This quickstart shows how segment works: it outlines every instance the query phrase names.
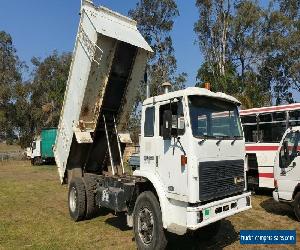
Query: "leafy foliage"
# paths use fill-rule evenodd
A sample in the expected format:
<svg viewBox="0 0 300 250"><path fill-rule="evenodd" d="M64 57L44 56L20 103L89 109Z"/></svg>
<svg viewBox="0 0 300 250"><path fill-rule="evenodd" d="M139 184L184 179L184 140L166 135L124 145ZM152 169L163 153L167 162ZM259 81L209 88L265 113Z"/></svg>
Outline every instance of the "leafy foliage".
<svg viewBox="0 0 300 250"><path fill-rule="evenodd" d="M3 31L0 31L0 137L3 139L9 138L10 143L14 136L13 126L13 122L14 106L13 99L15 92L15 87L22 82L22 70L24 66L20 61L16 53L16 49L14 48L11 36L7 33Z"/></svg>
<svg viewBox="0 0 300 250"><path fill-rule="evenodd" d="M32 80L24 82L22 78L23 70L27 69L26 65L20 61L16 54L16 49L14 48L12 39L10 35L3 31L0 34L0 139L5 140L9 143L17 141L24 147L29 145L35 135L37 135L43 127L54 127L58 126L59 117L64 95L71 59L71 53L64 53L60 55L55 51L49 56L43 60L36 58L32 59L34 69L31 75Z"/></svg>
<svg viewBox="0 0 300 250"><path fill-rule="evenodd" d="M31 84L31 99L32 111L34 119L36 123L35 128L39 130L44 127L57 127L59 122L60 112L62 105L64 96L65 88L68 77L69 70L71 59L71 53L64 53L60 56L55 50L52 55L49 56L42 61L37 58L33 58L32 62L35 67L33 74L33 80Z"/></svg>
<svg viewBox="0 0 300 250"><path fill-rule="evenodd" d="M285 102L289 103L293 102L292 89L299 89L299 33L299 1L287 1L279 0L270 2L268 8L262 8L256 1L246 0L197 0L196 5L199 11L199 21L195 23L194 29L198 36L199 46L205 57L205 61L198 72L198 86L203 81L210 81L216 91L222 91L234 95L242 101L244 108L258 107L271 104L273 100L278 104Z"/></svg>
<svg viewBox="0 0 300 250"><path fill-rule="evenodd" d="M154 51L147 66L147 80L150 85L150 92L152 96L161 94L162 92L161 84L167 81L171 83L173 90L178 90L184 88L187 75L186 73L177 74L177 62L174 54L174 50L170 32L172 31L174 20L179 14L179 13L175 0L140 0L137 4L135 9L129 11L129 15L135 20L137 21L139 30L151 46ZM134 138L138 137L139 130L140 112L141 103L146 97L146 83L144 80L140 85L135 107L131 117L130 127Z"/></svg>

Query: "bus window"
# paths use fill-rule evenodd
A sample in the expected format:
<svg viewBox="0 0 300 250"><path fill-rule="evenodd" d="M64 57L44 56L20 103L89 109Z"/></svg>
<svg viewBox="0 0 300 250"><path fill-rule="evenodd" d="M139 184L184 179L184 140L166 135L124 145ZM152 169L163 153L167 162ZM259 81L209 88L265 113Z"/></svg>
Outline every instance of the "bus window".
<svg viewBox="0 0 300 250"><path fill-rule="evenodd" d="M280 142L282 137L286 129L286 112L276 112L274 113L273 114L273 118L272 135L272 142Z"/></svg>
<svg viewBox="0 0 300 250"><path fill-rule="evenodd" d="M259 128L258 141L261 142L272 142L272 125L273 127L272 120L272 115L270 114L261 114L258 116L259 124Z"/></svg>
<svg viewBox="0 0 300 250"><path fill-rule="evenodd" d="M259 122L262 123L271 123L272 121L272 116L269 112L269 114L259 114L258 118L259 116Z"/></svg>
<svg viewBox="0 0 300 250"><path fill-rule="evenodd" d="M290 111L289 114L289 126L299 126L300 124L300 110L293 110L295 111Z"/></svg>
<svg viewBox="0 0 300 250"><path fill-rule="evenodd" d="M241 117L241 121L243 125L246 124L255 124L257 123L256 119L256 115L251 115L247 116L243 116Z"/></svg>
<svg viewBox="0 0 300 250"><path fill-rule="evenodd" d="M257 142L257 126L256 124L254 125L243 125L245 140L247 142Z"/></svg>
<svg viewBox="0 0 300 250"><path fill-rule="evenodd" d="M248 116L242 116L241 119L243 127L245 139L246 142L257 142L257 124L256 115L250 115Z"/></svg>
<svg viewBox="0 0 300 250"><path fill-rule="evenodd" d="M286 112L277 112L273 113L273 121L280 122L286 122Z"/></svg>

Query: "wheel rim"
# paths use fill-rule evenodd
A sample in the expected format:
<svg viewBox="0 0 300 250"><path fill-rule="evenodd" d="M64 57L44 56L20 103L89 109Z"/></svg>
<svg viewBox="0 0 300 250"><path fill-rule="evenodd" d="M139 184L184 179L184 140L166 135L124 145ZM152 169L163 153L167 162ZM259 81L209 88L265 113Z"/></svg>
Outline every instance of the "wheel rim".
<svg viewBox="0 0 300 250"><path fill-rule="evenodd" d="M153 238L153 232L154 226L153 213L147 208L143 208L139 211L138 216L138 231L140 239L142 240L144 244L149 245L151 242Z"/></svg>
<svg viewBox="0 0 300 250"><path fill-rule="evenodd" d="M77 198L77 192L75 187L72 187L72 189L70 191L69 203L70 209L72 212L75 212L76 208Z"/></svg>

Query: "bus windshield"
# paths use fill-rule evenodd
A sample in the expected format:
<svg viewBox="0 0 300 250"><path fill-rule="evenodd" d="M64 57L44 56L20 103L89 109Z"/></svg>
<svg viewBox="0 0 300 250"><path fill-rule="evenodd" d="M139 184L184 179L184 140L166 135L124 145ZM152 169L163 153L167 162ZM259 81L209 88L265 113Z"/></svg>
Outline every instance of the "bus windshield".
<svg viewBox="0 0 300 250"><path fill-rule="evenodd" d="M218 100L214 98L199 96L189 96L189 102L190 116L193 136L199 138L211 138L234 139L242 139L242 131L237 107L234 103L226 102L228 101Z"/></svg>

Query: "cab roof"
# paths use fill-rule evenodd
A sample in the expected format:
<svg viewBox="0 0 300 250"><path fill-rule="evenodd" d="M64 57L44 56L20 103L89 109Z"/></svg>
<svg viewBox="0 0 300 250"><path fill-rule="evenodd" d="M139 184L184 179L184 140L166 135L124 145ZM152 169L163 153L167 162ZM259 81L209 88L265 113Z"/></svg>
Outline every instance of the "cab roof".
<svg viewBox="0 0 300 250"><path fill-rule="evenodd" d="M209 90L204 88L194 87L185 88L187 89L166 93L168 94L164 94L148 98L143 102L143 106L146 105L153 104L155 103L164 101L185 96L190 96L195 95L209 97L218 99L234 103L240 106L240 102L235 98L231 96L224 93L218 92L213 92Z"/></svg>

